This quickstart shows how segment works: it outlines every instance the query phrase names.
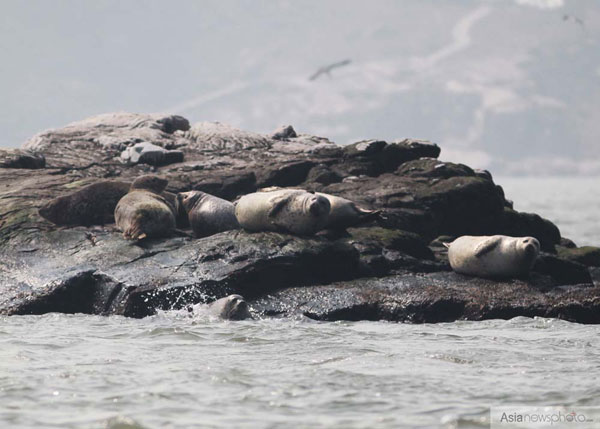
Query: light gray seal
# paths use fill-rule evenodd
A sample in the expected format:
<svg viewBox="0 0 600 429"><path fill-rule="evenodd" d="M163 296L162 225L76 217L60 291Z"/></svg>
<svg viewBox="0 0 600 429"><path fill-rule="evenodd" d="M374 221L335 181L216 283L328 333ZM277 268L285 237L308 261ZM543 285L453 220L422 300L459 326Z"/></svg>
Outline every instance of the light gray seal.
<svg viewBox="0 0 600 429"><path fill-rule="evenodd" d="M175 229L177 209L175 205L176 200L171 194L166 197L162 195L168 183L166 179L150 175L140 177L134 181L129 192L117 204L114 215L117 227L123 232L125 239L136 240L147 238L163 237L171 235Z"/></svg>
<svg viewBox="0 0 600 429"><path fill-rule="evenodd" d="M452 269L456 272L473 276L488 278L503 278L522 277L528 275L539 253L540 247L538 240L532 237L513 237L500 235L492 236L463 236L458 238L451 243L445 245L448 249L448 258Z"/></svg>
<svg viewBox="0 0 600 429"><path fill-rule="evenodd" d="M344 229L364 223L376 218L380 216L381 210L369 210L359 207L352 201L341 197L317 192L314 194L323 196L329 200L330 204L330 212L326 228L329 229Z"/></svg>
<svg viewBox="0 0 600 429"><path fill-rule="evenodd" d="M114 214L115 208L120 199L129 192L131 184L127 182L104 180L86 186L71 194L55 198L42 205L39 209L39 214L46 219L57 225L81 225L85 226L109 224L114 222Z"/></svg>
<svg viewBox="0 0 600 429"><path fill-rule="evenodd" d="M252 318L251 314L250 314L248 305L244 298L241 295L233 294L215 301L209 305L209 312L214 316L229 320L242 320Z"/></svg>
<svg viewBox="0 0 600 429"><path fill-rule="evenodd" d="M193 230L196 237L204 237L221 232L241 228L235 215L234 203L200 191L190 191L178 194L184 209L187 213L189 223Z"/></svg>
<svg viewBox="0 0 600 429"><path fill-rule="evenodd" d="M252 193L241 197L235 204L235 214L240 226L249 231L268 231L285 232L300 235L312 235L326 227L331 206L328 199L322 196L302 190L292 190L282 189L273 191Z"/></svg>

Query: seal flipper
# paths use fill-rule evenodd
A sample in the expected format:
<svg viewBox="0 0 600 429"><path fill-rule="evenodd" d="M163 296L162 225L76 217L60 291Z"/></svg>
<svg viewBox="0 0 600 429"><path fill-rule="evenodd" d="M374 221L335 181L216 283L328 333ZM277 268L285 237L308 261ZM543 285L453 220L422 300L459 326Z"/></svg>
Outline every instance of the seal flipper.
<svg viewBox="0 0 600 429"><path fill-rule="evenodd" d="M290 195L282 195L284 196L279 195L274 197L269 200L269 203L273 205L268 212L268 217L270 218L274 217L287 205L290 200Z"/></svg>
<svg viewBox="0 0 600 429"><path fill-rule="evenodd" d="M359 217L355 225L357 225L371 221L377 219L381 219L382 210L379 209L375 210L369 210L355 206Z"/></svg>
<svg viewBox="0 0 600 429"><path fill-rule="evenodd" d="M493 250L499 245L502 240L502 238L498 236L495 236L488 239L476 246L475 251L475 257L479 258Z"/></svg>

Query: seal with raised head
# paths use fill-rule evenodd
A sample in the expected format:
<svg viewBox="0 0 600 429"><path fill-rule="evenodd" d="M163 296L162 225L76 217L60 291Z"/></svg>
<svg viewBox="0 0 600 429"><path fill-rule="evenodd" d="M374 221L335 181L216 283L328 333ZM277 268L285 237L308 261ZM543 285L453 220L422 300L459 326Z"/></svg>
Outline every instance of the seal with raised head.
<svg viewBox="0 0 600 429"><path fill-rule="evenodd" d="M300 235L311 235L325 228L327 224L330 208L330 203L328 199L322 196L302 190L296 189L292 190L283 189L273 191L252 193L241 197L235 204L235 215L241 227L249 231L268 231L285 232Z"/></svg>
<svg viewBox="0 0 600 429"><path fill-rule="evenodd" d="M359 207L352 201L341 197L323 193L316 192L316 195L323 196L329 200L331 206L328 221L326 227L328 229L344 229L364 223L377 218L380 214L382 210L369 210Z"/></svg>
<svg viewBox="0 0 600 429"><path fill-rule="evenodd" d="M221 232L241 228L235 215L234 203L200 191L190 191L179 194L182 206L187 213L189 223L196 237L204 237Z"/></svg>
<svg viewBox="0 0 600 429"><path fill-rule="evenodd" d="M492 236L462 236L450 243L444 243L448 250L448 258L452 269L456 272L473 276L488 278L503 278L522 277L527 275L531 269L539 253L540 247L538 240L533 237L513 237L500 235Z"/></svg>
<svg viewBox="0 0 600 429"><path fill-rule="evenodd" d="M177 210L173 199L161 195L168 184L167 180L156 176L146 175L138 178L134 181L129 192L117 204L114 215L117 227L123 232L123 236L127 239L138 240L145 238L164 237L169 235L175 230Z"/></svg>
<svg viewBox="0 0 600 429"><path fill-rule="evenodd" d="M251 314L250 314L248 305L244 298L241 295L233 294L215 301L209 305L209 312L213 315L224 319L233 320L242 320L252 318Z"/></svg>
<svg viewBox="0 0 600 429"><path fill-rule="evenodd" d="M86 186L71 194L55 198L42 205L39 209L39 214L46 219L57 225L80 225L84 226L110 224L114 222L114 214L115 208L120 199L129 192L131 184L127 182L104 180Z"/></svg>

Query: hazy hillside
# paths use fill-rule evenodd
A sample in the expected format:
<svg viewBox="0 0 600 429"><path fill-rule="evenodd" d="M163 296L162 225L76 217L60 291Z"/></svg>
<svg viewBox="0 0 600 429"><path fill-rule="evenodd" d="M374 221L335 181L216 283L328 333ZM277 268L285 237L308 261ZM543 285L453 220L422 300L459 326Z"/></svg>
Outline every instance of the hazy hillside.
<svg viewBox="0 0 600 429"><path fill-rule="evenodd" d="M4 12L0 20L1 82L0 145L17 146L34 133L101 112L120 110L178 112L193 121L217 120L255 131L267 131L289 122L300 131L324 135L340 143L375 137L393 139L408 136L433 140L443 146L442 158L506 173L600 173L600 68L600 3L593 0L420 1L343 1L131 2L107 1L3 2ZM312 81L308 79L319 67L348 58L352 62Z"/></svg>

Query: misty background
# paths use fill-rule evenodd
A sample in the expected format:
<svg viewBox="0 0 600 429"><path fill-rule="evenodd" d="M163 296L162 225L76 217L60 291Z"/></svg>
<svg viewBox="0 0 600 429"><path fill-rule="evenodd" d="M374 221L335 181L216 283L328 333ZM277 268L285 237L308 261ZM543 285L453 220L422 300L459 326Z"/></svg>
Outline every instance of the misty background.
<svg viewBox="0 0 600 429"><path fill-rule="evenodd" d="M409 137L431 140L442 147L441 159L460 162L502 174L600 174L600 3L596 0L515 0L293 1L25 1L1 0L3 13L0 17L0 147L17 147L38 132L101 113L115 111L177 113L192 121L218 121L256 132L268 132L283 124L292 124L297 131L324 136L342 145L366 138L397 139ZM348 59L352 62L314 80L308 80L321 66Z"/></svg>

